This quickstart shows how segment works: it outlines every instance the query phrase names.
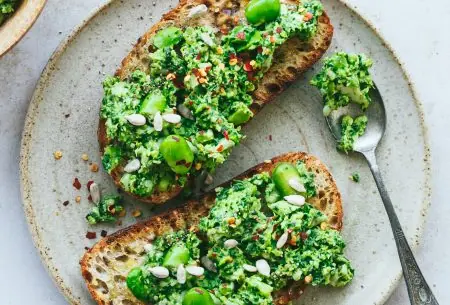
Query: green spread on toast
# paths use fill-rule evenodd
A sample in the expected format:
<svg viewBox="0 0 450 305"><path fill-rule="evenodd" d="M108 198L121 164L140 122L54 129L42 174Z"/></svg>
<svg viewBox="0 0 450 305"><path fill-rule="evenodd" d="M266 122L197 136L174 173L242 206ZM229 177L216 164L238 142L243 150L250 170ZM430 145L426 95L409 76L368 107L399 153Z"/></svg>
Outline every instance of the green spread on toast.
<svg viewBox="0 0 450 305"><path fill-rule="evenodd" d="M125 190L140 196L148 196L156 191L164 192L176 185L185 186L189 176L195 176L205 171L211 173L226 160L232 150L244 137L240 125L248 121L253 115L249 107L253 100L252 95L257 83L271 66L275 50L293 36L307 41L316 34L319 18L322 14L322 5L317 0L309 0L297 6L281 4L277 18L271 11L271 21L258 24L241 23L220 37L208 26L180 28L170 27L160 30L152 39L153 50L150 55L150 74L136 71L126 80L121 80L117 77L107 77L103 84L104 92L100 116L106 123L106 134L110 141L103 155L103 166L109 173L121 164L125 172L120 182ZM258 13L253 12L253 20L258 23ZM271 3L277 0L263 0Z"/></svg>
<svg viewBox="0 0 450 305"><path fill-rule="evenodd" d="M322 285L341 287L352 281L354 271L349 261L343 254L345 243L339 232L327 227L327 216L303 200L315 195L314 173L306 171L305 163L299 162L297 164L279 163L272 173L261 173L247 179L234 181L229 187L218 188L215 203L207 216L201 219L198 227L166 234L157 238L146 247L147 257L144 265L136 267L129 272L127 279L127 286L138 299L157 305L169 304L173 305L196 304L208 305L219 304L235 305L264 304L274 304L273 292L299 281L313 286Z"/></svg>

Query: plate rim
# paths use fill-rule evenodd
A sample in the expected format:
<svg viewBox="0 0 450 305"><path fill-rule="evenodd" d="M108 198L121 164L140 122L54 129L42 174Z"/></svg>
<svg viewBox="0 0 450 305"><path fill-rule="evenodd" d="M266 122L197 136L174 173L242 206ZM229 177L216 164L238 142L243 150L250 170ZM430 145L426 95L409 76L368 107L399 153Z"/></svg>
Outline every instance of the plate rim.
<svg viewBox="0 0 450 305"><path fill-rule="evenodd" d="M38 252L42 262L51 278L68 302L74 305L81 305L80 300L74 296L70 288L66 286L58 270L53 264L51 258L42 242L40 235L40 231L35 221L35 217L31 197L30 180L27 173L31 137L34 125L33 118L39 108L41 100L40 95L44 90L53 71L53 67L73 41L88 24L96 17L118 0L108 0L107 2L99 5L82 21L69 34L58 46L50 57L37 82L27 110L21 139L19 168L20 172L20 188L24 211L29 231L33 240L33 244ZM428 214L432 196L432 167L431 150L428 127L426 121L424 108L417 92L416 86L407 70L394 49L384 36L363 14L358 11L356 6L351 6L347 0L334 0L341 3L353 14L361 19L380 40L398 65L406 81L418 113L423 136L424 150L424 163L425 167L423 171L425 176L424 193L424 199L422 203L421 212L423 216L420 221L413 238L413 242L409 244L415 253L422 241L424 227L428 218ZM381 305L385 303L398 285L402 276L401 269L393 280L374 305Z"/></svg>
<svg viewBox="0 0 450 305"><path fill-rule="evenodd" d="M31 14L27 23L23 26L13 35L8 43L6 43L4 48L0 49L0 59L5 55L16 45L17 45L33 26L41 14L45 6L46 6L47 0L39 0L35 9L32 15ZM10 17L11 21L16 17L14 14ZM0 26L4 26L10 20L6 20L4 24ZM19 5L25 5L28 3L22 3Z"/></svg>

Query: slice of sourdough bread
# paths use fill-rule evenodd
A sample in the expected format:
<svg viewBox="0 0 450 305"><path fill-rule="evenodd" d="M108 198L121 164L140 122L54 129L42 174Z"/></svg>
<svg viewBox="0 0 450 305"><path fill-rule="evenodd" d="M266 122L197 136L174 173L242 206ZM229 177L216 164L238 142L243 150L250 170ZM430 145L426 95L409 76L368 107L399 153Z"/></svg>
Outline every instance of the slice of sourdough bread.
<svg viewBox="0 0 450 305"><path fill-rule="evenodd" d="M151 48L151 37L159 30L172 25L180 27L203 25L217 28L230 27L233 23L235 18L241 19L245 18L245 8L250 0L181 0L177 6L169 12L145 34L141 37L128 55L122 62L121 66L115 74L122 79L126 79L136 70L148 72L150 60L149 55ZM333 34L333 28L327 15L324 13L319 19L317 34L308 42L302 41L298 38L292 38L276 50L272 66L259 83L257 89L253 95L254 99L250 109L256 114L266 104L272 100L279 94L292 82L319 60L329 47ZM178 195L183 188L176 186L166 192L155 191L152 195L145 197L130 195L143 202L157 204L162 204ZM106 135L105 120L99 120L98 136L100 148L102 154L109 141ZM192 8L204 3L209 9L206 13L197 18L188 18L189 13ZM116 186L121 187L120 180L124 172L122 166L118 166L111 174ZM298 4L299 0L285 0L284 3L293 4ZM229 15L230 10L235 14Z"/></svg>
<svg viewBox="0 0 450 305"><path fill-rule="evenodd" d="M201 218L207 215L215 200L215 193L211 192L198 201L189 201L186 205L119 231L102 239L89 250L85 254L80 262L82 274L86 282L89 291L97 303L103 305L121 305L144 304L135 298L126 286L126 278L128 273L133 267L141 265L145 261L146 253L143 247L156 237L169 232L197 226ZM305 162L307 169L315 174L315 183L317 191L316 197L311 198L307 201L328 216L329 226L339 231L342 227L343 212L340 193L332 176L325 165L318 159L305 153L289 153L274 158L268 163L259 164L234 179L243 179L262 172L271 172L278 162L290 162L294 164L300 161ZM276 304L287 304L289 300L298 297L301 285L297 283L290 287L275 294ZM230 185L230 181L223 185Z"/></svg>

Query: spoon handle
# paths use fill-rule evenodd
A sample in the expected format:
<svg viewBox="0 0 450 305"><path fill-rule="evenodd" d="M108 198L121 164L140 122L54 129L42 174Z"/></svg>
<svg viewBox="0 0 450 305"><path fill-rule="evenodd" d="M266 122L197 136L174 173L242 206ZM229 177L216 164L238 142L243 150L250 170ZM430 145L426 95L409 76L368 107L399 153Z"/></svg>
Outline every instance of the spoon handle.
<svg viewBox="0 0 450 305"><path fill-rule="evenodd" d="M403 271L403 274L406 282L409 298L412 305L422 305L429 304L433 305L438 303L420 270L405 236L383 181L376 161L375 150L364 152L363 153L367 160L383 202L390 221L399 256Z"/></svg>

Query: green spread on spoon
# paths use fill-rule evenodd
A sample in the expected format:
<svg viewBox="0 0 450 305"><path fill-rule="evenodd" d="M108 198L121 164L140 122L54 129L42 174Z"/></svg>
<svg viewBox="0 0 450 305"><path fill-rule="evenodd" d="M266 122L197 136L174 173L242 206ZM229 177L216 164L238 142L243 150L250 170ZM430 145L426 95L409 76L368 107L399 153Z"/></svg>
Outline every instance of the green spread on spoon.
<svg viewBox="0 0 450 305"><path fill-rule="evenodd" d="M157 191L165 191L176 185L184 187L190 175L197 175L204 171L212 172L227 159L231 151L243 138L240 126L254 116L249 107L253 102L252 94L258 82L271 65L275 50L293 36L307 41L316 34L319 15L323 15L321 3L314 0L295 6L281 4L279 10L275 7L268 11L267 19L256 20L261 8L261 1L276 6L279 1L254 0L246 13L256 24L241 23L223 35L206 26L181 29L174 27L163 29L153 37L153 51L150 55L150 70L149 75L137 70L126 81L115 77L109 77L103 82L104 94L101 110L101 117L106 123L106 134L110 141L103 155L103 166L109 173L120 165L124 167L131 162L136 165L139 159L139 167L130 166L120 181L125 190L140 196L148 196ZM176 137L179 141L171 141L169 137Z"/></svg>

